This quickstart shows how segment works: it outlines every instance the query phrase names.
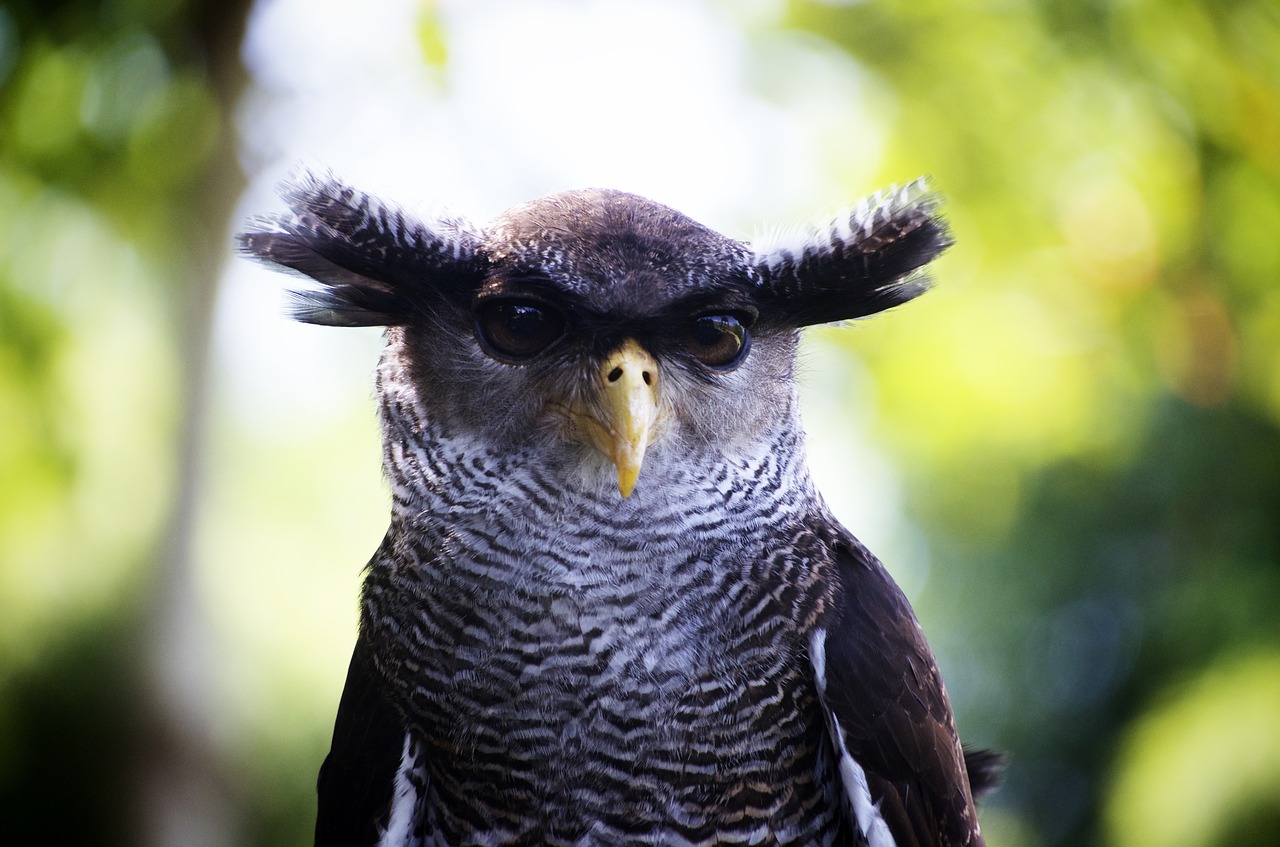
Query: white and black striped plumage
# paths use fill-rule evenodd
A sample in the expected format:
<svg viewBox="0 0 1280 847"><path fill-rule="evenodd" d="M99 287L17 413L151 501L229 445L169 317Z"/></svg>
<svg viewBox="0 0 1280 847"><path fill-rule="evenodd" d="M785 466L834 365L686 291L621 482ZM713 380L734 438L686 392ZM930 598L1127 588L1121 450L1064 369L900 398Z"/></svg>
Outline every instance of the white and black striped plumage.
<svg viewBox="0 0 1280 847"><path fill-rule="evenodd" d="M472 845L760 844L981 845L973 798L994 773L990 755L964 759L937 666L905 598L876 559L832 518L807 473L793 375L798 331L804 325L862 317L907 301L926 288L919 271L950 243L932 196L919 184L873 197L791 248L753 249L649 200L615 191L569 191L514 208L484 228L453 218L416 219L331 180L305 176L285 188L289 214L259 221L240 241L247 254L315 279L320 287L296 294L296 317L316 324L388 326L377 386L393 506L390 530L368 567L357 643L320 785L317 844Z"/></svg>

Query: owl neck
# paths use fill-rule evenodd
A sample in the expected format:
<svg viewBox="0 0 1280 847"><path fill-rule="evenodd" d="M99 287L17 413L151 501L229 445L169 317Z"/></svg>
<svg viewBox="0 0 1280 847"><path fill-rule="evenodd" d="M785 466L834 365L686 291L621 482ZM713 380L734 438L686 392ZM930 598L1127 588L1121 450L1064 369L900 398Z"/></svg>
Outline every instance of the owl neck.
<svg viewBox="0 0 1280 847"><path fill-rule="evenodd" d="M393 493L393 518L403 526L420 528L431 523L473 527L521 541L529 539L521 528L600 520L603 526L638 528L648 536L645 544L688 543L713 530L721 543L728 533L749 531L810 512L819 501L805 465L802 430L785 409L776 426L733 444L719 445L671 434L650 447L635 491L625 500L618 492L616 469L589 447L540 435L515 443L496 444L489 440L449 431L430 419L412 392L383 391L381 401L384 442L384 466ZM698 521L698 514L714 512L724 518L713 524Z"/></svg>

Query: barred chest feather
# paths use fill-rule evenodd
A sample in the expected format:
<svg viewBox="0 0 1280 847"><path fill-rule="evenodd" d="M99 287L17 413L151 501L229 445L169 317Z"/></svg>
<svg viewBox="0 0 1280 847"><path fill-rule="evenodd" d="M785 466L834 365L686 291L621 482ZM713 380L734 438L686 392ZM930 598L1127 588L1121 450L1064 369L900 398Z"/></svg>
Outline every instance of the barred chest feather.
<svg viewBox="0 0 1280 847"><path fill-rule="evenodd" d="M818 541L800 521L813 495L793 442L731 462L691 465L689 457L657 449L646 463L644 482L629 500L620 500L607 471L556 460L546 447L493 454L472 443L451 441L393 405L383 418L412 430L413 438L387 438L386 461L396 502L392 527L366 581L363 614L382 673L416 734L429 772L427 843L706 843L736 832L749 843L825 843L836 837L835 801L824 785L823 724L807 656L808 637L829 599L829 578Z"/></svg>

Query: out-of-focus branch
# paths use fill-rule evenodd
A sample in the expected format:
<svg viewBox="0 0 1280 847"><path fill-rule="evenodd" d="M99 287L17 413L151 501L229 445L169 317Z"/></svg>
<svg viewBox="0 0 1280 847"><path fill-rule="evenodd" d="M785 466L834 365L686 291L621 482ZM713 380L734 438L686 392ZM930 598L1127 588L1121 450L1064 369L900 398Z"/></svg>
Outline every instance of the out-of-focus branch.
<svg viewBox="0 0 1280 847"><path fill-rule="evenodd" d="M186 273L178 308L182 385L178 472L175 497L140 630L147 707L138 762L136 788L139 843L151 847L180 844L198 847L236 843L236 786L219 758L214 741L211 691L213 646L194 571L194 537L198 502L202 487L210 395L210 350L218 280L229 253L229 216L245 182L237 161L234 107L246 80L239 53L250 2L204 2L192 10L187 34L197 39L195 51L203 56L205 77L221 118L218 143L183 213L189 217L184 234L186 249L182 262Z"/></svg>

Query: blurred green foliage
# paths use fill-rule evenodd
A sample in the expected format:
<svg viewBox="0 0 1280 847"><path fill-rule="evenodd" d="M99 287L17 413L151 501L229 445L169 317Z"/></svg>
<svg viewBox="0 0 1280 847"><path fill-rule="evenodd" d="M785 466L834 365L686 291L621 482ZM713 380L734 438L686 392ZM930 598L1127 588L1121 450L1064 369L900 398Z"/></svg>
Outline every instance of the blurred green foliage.
<svg viewBox="0 0 1280 847"><path fill-rule="evenodd" d="M930 172L945 193L958 242L936 271L945 284L872 332L828 334L826 342L866 361L878 438L897 462L927 577L914 601L943 662L965 737L1013 753L1006 785L983 812L992 845L1271 845L1280 810L1280 380L1280 9L1262 0L1204 4L1174 0L792 3L767 28L802 33L846 51L865 75L869 109L886 141L879 184ZM235 843L307 843L313 779L332 707L304 685L309 658L281 659L283 681L238 673L240 689L212 720L213 737L194 737L167 712L150 670L171 575L195 548L220 570L192 575L217 628L219 609L264 621L305 619L318 598L295 589L328 533L295 542L270 527L331 522L351 505L335 493L266 513L257 504L297 502L326 475L357 479L376 495L376 470L315 459L291 434L199 433L214 274L226 254L230 207L242 183L229 126L239 87L238 44L246 6L177 0L7 1L0 7L0 842L50 841L50 820L86 821L68 843L164 842L147 802L183 759ZM212 482L200 521L189 516L192 445L200 442L220 468L256 468L254 498ZM349 630L332 626L318 647L311 622L262 640L231 640L235 657L342 652ZM418 31L425 63L448 66L449 28L427 13ZM835 156L829 169L853 194L866 189ZM377 539L343 539L367 554Z"/></svg>
<svg viewBox="0 0 1280 847"><path fill-rule="evenodd" d="M218 264L208 259L225 253L226 218L242 183L225 128L240 74L235 55L247 4L136 0L39 2L7 0L0 5L0 841L7 843L137 843L154 840L147 791L191 746L160 703L147 676L164 571L183 556L176 529L184 502L180 472L187 446L193 382L203 355Z"/></svg>

